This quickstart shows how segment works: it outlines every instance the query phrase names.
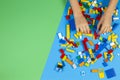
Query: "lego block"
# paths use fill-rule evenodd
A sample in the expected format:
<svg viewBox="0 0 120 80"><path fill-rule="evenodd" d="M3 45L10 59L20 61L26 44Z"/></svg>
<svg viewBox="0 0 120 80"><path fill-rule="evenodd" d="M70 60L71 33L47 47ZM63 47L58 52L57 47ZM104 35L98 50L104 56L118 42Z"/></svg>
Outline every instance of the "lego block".
<svg viewBox="0 0 120 80"><path fill-rule="evenodd" d="M75 51L71 49L67 48L66 47L66 51L71 52L69 53L74 53Z"/></svg>
<svg viewBox="0 0 120 80"><path fill-rule="evenodd" d="M79 64L80 67L84 66L84 62L83 62Z"/></svg>
<svg viewBox="0 0 120 80"><path fill-rule="evenodd" d="M74 19L71 19L70 21L69 19L70 29L72 31L76 30L75 22Z"/></svg>
<svg viewBox="0 0 120 80"><path fill-rule="evenodd" d="M100 71L97 69L92 69L91 72L96 73Z"/></svg>
<svg viewBox="0 0 120 80"><path fill-rule="evenodd" d="M105 62L102 63L104 67L107 67L109 65Z"/></svg>
<svg viewBox="0 0 120 80"><path fill-rule="evenodd" d="M116 74L113 68L106 70L105 72L108 79L112 78L116 76Z"/></svg>
<svg viewBox="0 0 120 80"><path fill-rule="evenodd" d="M104 72L99 72L98 74L100 79L104 78L105 77Z"/></svg>
<svg viewBox="0 0 120 80"><path fill-rule="evenodd" d="M66 43L66 41L62 39L61 40L60 38L59 43L64 44Z"/></svg>
<svg viewBox="0 0 120 80"><path fill-rule="evenodd" d="M87 67L91 66L90 65L87 61L84 65Z"/></svg>
<svg viewBox="0 0 120 80"><path fill-rule="evenodd" d="M66 28L66 38L69 39L70 39L70 25L67 25Z"/></svg>
<svg viewBox="0 0 120 80"><path fill-rule="evenodd" d="M94 46L94 43L90 40L87 42L92 46Z"/></svg>
<svg viewBox="0 0 120 80"><path fill-rule="evenodd" d="M102 57L102 54L99 54L95 57L98 59Z"/></svg>

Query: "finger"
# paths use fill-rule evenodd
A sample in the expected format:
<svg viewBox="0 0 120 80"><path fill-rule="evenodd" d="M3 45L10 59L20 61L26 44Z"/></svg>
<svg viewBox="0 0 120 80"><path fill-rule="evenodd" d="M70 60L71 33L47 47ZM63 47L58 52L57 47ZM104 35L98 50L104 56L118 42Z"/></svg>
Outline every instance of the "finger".
<svg viewBox="0 0 120 80"><path fill-rule="evenodd" d="M105 27L103 31L103 33L106 33L107 31L107 27Z"/></svg>
<svg viewBox="0 0 120 80"><path fill-rule="evenodd" d="M87 27L85 25L84 29L86 35L87 32Z"/></svg>
<svg viewBox="0 0 120 80"><path fill-rule="evenodd" d="M82 27L83 31L83 33L85 33L85 29L86 28Z"/></svg>
<svg viewBox="0 0 120 80"><path fill-rule="evenodd" d="M97 30L100 31L102 25L101 21L100 21L97 26Z"/></svg>
<svg viewBox="0 0 120 80"><path fill-rule="evenodd" d="M87 27L88 35L90 33L90 29L88 25Z"/></svg>
<svg viewBox="0 0 120 80"><path fill-rule="evenodd" d="M77 32L79 32L79 28L76 28Z"/></svg>
<svg viewBox="0 0 120 80"><path fill-rule="evenodd" d="M104 27L102 26L100 31L99 34L102 34L104 30Z"/></svg>
<svg viewBox="0 0 120 80"><path fill-rule="evenodd" d="M83 29L84 28L80 27L80 30L83 34Z"/></svg>

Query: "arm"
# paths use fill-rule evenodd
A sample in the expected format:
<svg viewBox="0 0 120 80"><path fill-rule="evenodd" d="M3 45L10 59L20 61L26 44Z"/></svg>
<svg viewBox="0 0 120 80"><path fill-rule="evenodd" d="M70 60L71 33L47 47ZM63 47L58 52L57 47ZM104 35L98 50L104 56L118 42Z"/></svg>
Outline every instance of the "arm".
<svg viewBox="0 0 120 80"><path fill-rule="evenodd" d="M74 19L75 17L76 30L79 32L80 31L84 33L89 33L90 31L88 24L84 16L83 15L79 5L78 0L69 0L73 11Z"/></svg>
<svg viewBox="0 0 120 80"><path fill-rule="evenodd" d="M112 31L111 30L112 17L112 13L113 14L115 9L118 2L118 0L110 0L109 6L108 7L106 11L102 17L98 24L97 29L100 30L99 33L100 34L108 32Z"/></svg>

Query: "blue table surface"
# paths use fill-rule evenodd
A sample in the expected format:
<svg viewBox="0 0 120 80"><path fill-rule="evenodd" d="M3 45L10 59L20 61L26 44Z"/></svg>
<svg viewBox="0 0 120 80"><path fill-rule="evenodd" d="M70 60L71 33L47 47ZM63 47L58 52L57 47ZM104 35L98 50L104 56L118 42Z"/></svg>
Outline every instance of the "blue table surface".
<svg viewBox="0 0 120 80"><path fill-rule="evenodd" d="M61 61L60 56L61 55L59 51L60 48L61 50L61 48L57 34L57 33L61 32L63 35L64 36L66 35L65 30L66 32L65 26L66 28L66 24L68 24L68 22L65 18L66 13L67 14L68 7L70 6L69 2L67 2L62 18L56 34L55 39L53 44L49 55L48 58L46 65L44 69L43 74L40 80L100 80L100 78L99 78L97 73L91 73L90 70L93 69L104 68L104 70L108 70L109 69L114 68L116 75L115 77L108 79L105 74L105 78L101 79L103 80L120 80L120 75L119 77L120 71L119 63L120 59L120 56L116 55L119 53L120 49L118 49L118 48L114 50L114 58L112 62L108 62L108 66L106 67L105 68L102 64L103 60L103 58L101 58L94 64L90 65L90 67L77 67L77 69L73 69L69 64L65 62L65 66L62 72L57 72L55 69L56 64ZM65 52L67 55L71 55L71 60L74 60L77 55L77 52L73 53L74 54L70 53L69 53L65 51ZM119 26L114 30L114 34L115 32L119 37L120 35L120 31L119 33L120 28L119 28L120 26ZM110 0L101 0L99 1L103 1L104 6L107 6L109 2L108 1ZM83 51L83 47L81 43L80 42L80 46L77 50L76 48L76 51ZM71 31L71 38L75 40L75 37L72 35L77 32L74 30L75 31ZM80 73L81 71L85 71L85 76L81 76ZM114 22L112 23L116 23L120 24L120 20L116 21L118 22ZM119 6L120 2L117 7L119 10L120 8L118 7L120 7L120 6ZM118 38L118 42L120 43L120 38ZM98 41L94 41L95 44ZM77 41L82 41L78 39ZM92 40L91 38L88 39ZM119 16L120 18L120 15Z"/></svg>

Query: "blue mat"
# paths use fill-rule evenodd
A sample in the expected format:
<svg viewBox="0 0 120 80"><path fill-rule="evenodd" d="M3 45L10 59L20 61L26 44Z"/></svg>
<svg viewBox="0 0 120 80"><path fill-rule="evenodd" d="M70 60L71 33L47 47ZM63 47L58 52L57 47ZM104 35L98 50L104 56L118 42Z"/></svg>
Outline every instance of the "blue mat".
<svg viewBox="0 0 120 80"><path fill-rule="evenodd" d="M103 62L103 58L101 58L94 63L96 64L93 64L88 67L82 66L84 67L79 67L79 66L75 69L72 68L68 63L64 62L64 66L63 70L59 72L57 71L56 70L56 66L58 62L62 62L61 57L60 59L61 54L59 51L59 49L63 48L60 45L58 35L59 31L64 37L66 34L66 24L70 23L68 22L70 21L67 21L65 17L67 13L68 9L70 5L69 2L67 2L62 18L56 34L54 42L49 55L48 58L46 65L44 69L43 74L40 80L100 80L100 79L97 73L90 73L91 69L97 69L102 68L104 69L104 73L105 72L110 72L106 70L112 69L113 72L113 68L115 74L111 75L114 76L113 75L116 77L108 78L112 76L107 76L105 73L105 78L102 79L105 80L119 80L120 78L120 69L119 64L120 66L119 60L120 62L120 56L118 56L118 53L120 53L120 49L115 49L113 53L114 53L114 58L112 62L108 62L107 64L109 65L106 67L105 68L102 64ZM71 33L71 38L73 39L80 42L80 47L74 50L77 52L74 53L70 53L66 51L65 52L68 56L73 62L77 62L76 60L76 56L78 56L77 51L83 51L83 46L81 42L82 40L80 39L76 40L77 39L73 36L74 34L75 32L76 34L76 30L72 30ZM119 33L120 28L119 24L116 28L115 30L114 28L114 33L116 33L119 37L120 35L120 31ZM108 6L109 0L99 0L104 2L103 5L104 6ZM116 21L115 21L111 24L116 24L114 23L120 24L120 20ZM117 9L120 9L119 7L120 7L120 6L119 6L120 2L117 7ZM120 38L117 39L120 44ZM105 36L109 34L107 34L105 35L101 35L105 37L107 37ZM87 39L91 40L93 39L89 38ZM94 41L94 43L98 42L96 41L98 40ZM119 16L120 18L120 14L119 12ZM93 15L92 15L93 17L95 16ZM82 39L84 39L85 35L84 37ZM108 74L109 74L109 73L106 73ZM111 74L113 73L110 73Z"/></svg>

